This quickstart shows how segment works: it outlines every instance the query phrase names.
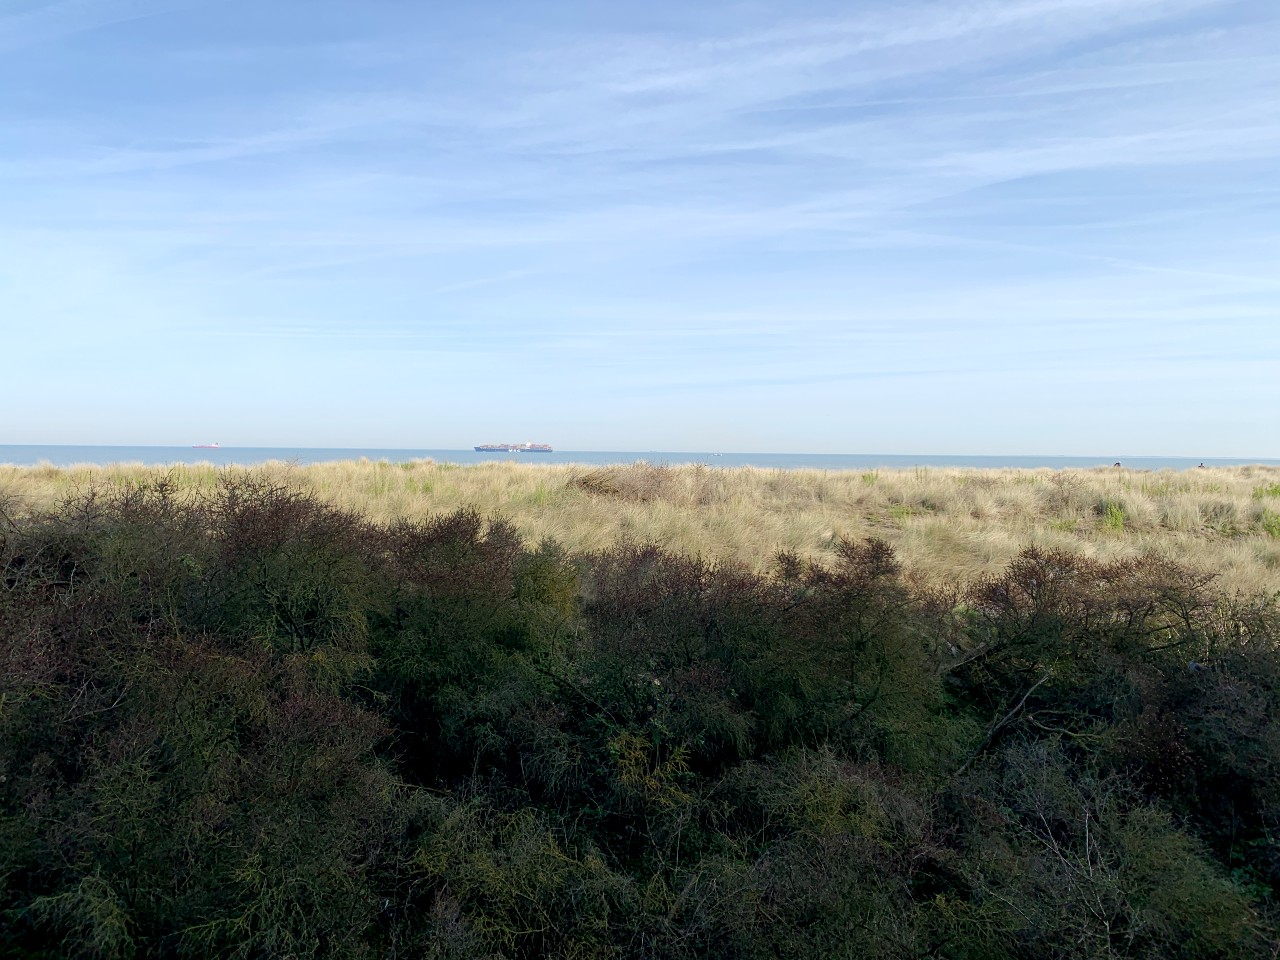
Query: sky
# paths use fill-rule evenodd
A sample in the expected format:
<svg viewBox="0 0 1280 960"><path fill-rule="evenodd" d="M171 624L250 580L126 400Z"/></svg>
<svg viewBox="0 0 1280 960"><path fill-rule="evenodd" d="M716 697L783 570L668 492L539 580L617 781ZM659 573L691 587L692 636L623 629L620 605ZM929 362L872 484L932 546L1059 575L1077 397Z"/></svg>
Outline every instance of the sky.
<svg viewBox="0 0 1280 960"><path fill-rule="evenodd" d="M1280 457L1280 5L1273 0L977 0L760 3L338 0L0 0L0 443L289 445L450 449L530 439L567 450Z"/></svg>

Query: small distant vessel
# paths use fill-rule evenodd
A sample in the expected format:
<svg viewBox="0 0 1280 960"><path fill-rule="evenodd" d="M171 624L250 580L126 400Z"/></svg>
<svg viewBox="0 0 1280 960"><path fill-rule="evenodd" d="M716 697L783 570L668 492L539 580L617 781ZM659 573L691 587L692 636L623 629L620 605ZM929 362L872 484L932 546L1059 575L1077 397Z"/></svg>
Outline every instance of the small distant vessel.
<svg viewBox="0 0 1280 960"><path fill-rule="evenodd" d="M520 444L511 444L507 443L478 445L473 448L477 452L543 452L548 453L553 452L553 448L547 444L527 442Z"/></svg>
<svg viewBox="0 0 1280 960"><path fill-rule="evenodd" d="M211 443L206 443L193 445L192 449L219 449L221 445L217 442L213 442Z"/></svg>

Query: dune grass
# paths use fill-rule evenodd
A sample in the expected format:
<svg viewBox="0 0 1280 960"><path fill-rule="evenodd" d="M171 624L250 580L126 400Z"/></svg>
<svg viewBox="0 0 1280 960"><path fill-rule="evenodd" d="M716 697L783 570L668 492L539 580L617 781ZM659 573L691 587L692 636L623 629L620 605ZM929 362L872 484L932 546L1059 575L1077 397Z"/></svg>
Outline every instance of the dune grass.
<svg viewBox="0 0 1280 960"><path fill-rule="evenodd" d="M1154 552L1218 576L1222 587L1249 592L1280 592L1280 468L1252 466L1178 471L918 468L913 470L829 471L632 464L608 467L498 463L463 466L426 460L397 463L364 459L307 466L274 463L249 469L293 484L377 521L420 518L465 507L510 520L528 540L555 539L573 552L603 550L624 538L765 570L782 550L815 560L829 559L841 538L879 537L892 545L908 571L935 582L956 582L998 572L1025 546L1065 549L1104 561ZM216 488L220 474L246 471L209 465L158 467L123 464L102 467L0 467L0 501L19 513L52 504L73 493L167 477L181 493L196 494Z"/></svg>

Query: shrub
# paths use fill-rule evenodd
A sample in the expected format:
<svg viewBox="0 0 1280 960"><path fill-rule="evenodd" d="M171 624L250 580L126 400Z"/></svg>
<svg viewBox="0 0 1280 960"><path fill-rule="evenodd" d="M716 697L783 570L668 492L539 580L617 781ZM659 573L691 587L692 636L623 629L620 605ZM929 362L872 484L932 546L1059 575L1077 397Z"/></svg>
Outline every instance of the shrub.
<svg viewBox="0 0 1280 960"><path fill-rule="evenodd" d="M548 542L530 548L509 523L465 510L420 522L376 525L294 490L251 478L182 494L168 483L81 495L39 515L0 515L0 936L12 956L724 957L1171 958L1256 956L1277 937L1280 844L1280 609L1274 599L1223 596L1212 580L1158 555L1105 563L1061 552L1026 550L1001 573L960 589L932 590L904 575L887 544L836 540L830 564L781 553L768 574L632 543L577 557Z"/></svg>
<svg viewBox="0 0 1280 960"><path fill-rule="evenodd" d="M1100 516L1103 529L1116 533L1124 532L1126 519L1126 513L1124 507L1121 503L1110 500L1103 500L1096 509Z"/></svg>
<svg viewBox="0 0 1280 960"><path fill-rule="evenodd" d="M1260 525L1267 535L1273 538L1280 538L1280 512L1264 510L1261 517Z"/></svg>
<svg viewBox="0 0 1280 960"><path fill-rule="evenodd" d="M639 462L631 466L599 468L571 478L568 482L568 487L605 499L645 503L666 498L672 485L674 477L673 471L665 465L655 465Z"/></svg>
<svg viewBox="0 0 1280 960"><path fill-rule="evenodd" d="M997 903L1008 911L1003 923L1011 932L1009 955L1021 957L1088 958L1120 955L1151 958L1255 956L1262 944L1263 928L1250 902L1208 858L1200 845L1176 827L1168 814L1136 797L1120 779L1099 776L1069 760L1057 744L1047 741L1009 749L965 785L955 830L962 839L957 867L965 876L975 899Z"/></svg>
<svg viewBox="0 0 1280 960"><path fill-rule="evenodd" d="M274 483L249 477L224 482L207 508L214 533L215 558L205 575L204 626L252 647L259 646L281 653L305 652L328 646L334 654L363 652L368 633L368 617L382 605L378 545L375 533L360 517L325 505L312 494L292 490Z"/></svg>

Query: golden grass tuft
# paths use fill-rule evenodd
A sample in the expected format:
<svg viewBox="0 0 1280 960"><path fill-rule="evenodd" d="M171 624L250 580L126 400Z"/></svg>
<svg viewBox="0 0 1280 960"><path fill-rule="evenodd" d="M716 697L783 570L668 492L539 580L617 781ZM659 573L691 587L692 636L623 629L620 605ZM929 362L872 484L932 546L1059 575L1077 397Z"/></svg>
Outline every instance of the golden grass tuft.
<svg viewBox="0 0 1280 960"><path fill-rule="evenodd" d="M637 464L599 468L502 462L466 466L422 460L399 463L366 459L306 466L275 463L249 469L312 490L325 499L380 521L419 518L467 507L511 520L531 542L551 537L574 551L603 549L624 537L762 569L783 549L816 561L829 558L838 539L875 536L892 543L907 569L932 580L970 579L998 571L1026 546L1067 549L1104 560L1155 551L1219 576L1223 586L1248 592L1280 592L1280 467L1233 467L1153 472L1122 469L1068 470L971 470L955 468L860 471L789 470ZM196 494L213 489L221 472L244 472L205 464L159 468L130 464L57 468L44 464L34 467L0 467L0 507L23 513L95 487L134 484L165 475L181 493Z"/></svg>

